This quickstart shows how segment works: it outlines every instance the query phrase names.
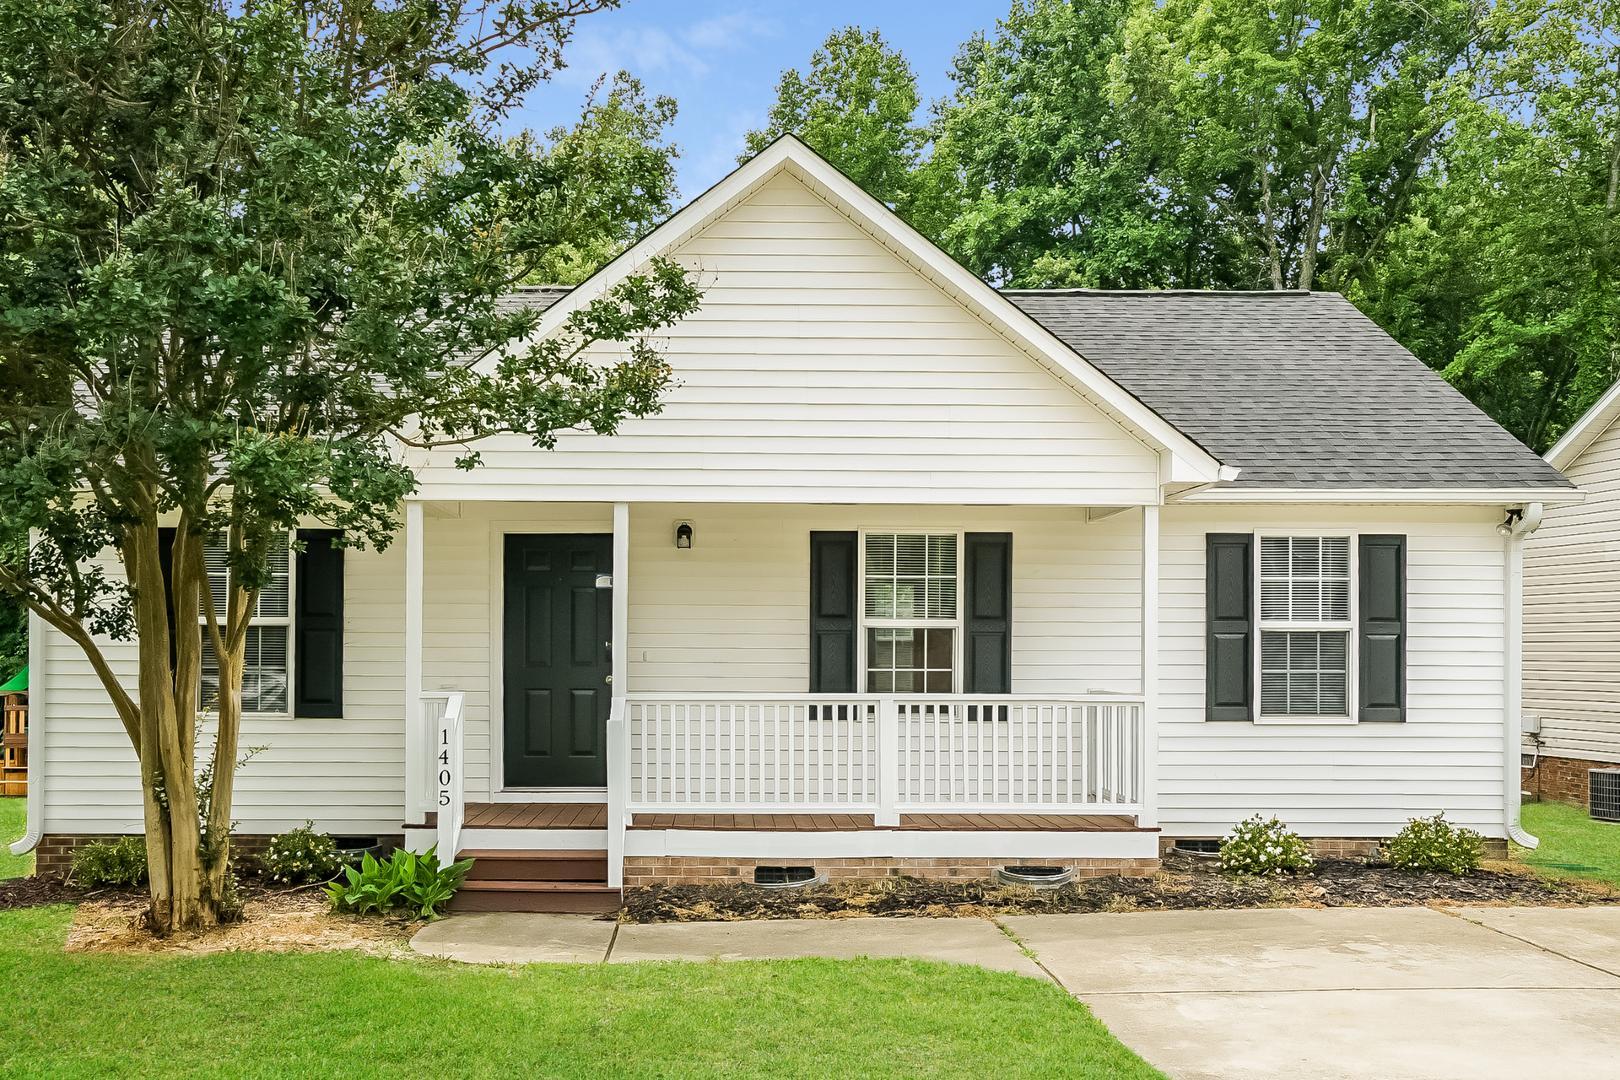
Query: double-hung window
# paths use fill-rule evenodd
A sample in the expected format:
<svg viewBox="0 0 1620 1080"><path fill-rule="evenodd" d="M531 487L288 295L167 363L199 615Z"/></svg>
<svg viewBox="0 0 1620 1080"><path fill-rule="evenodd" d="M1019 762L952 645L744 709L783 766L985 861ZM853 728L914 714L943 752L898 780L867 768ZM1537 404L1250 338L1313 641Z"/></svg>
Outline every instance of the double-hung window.
<svg viewBox="0 0 1620 1080"><path fill-rule="evenodd" d="M1351 538L1347 536L1263 536L1258 537L1259 621L1259 682L1260 718L1349 719L1352 715L1350 672L1354 623Z"/></svg>
<svg viewBox="0 0 1620 1080"><path fill-rule="evenodd" d="M954 533L867 532L863 538L861 583L866 693L954 693L960 640L959 576L960 536Z"/></svg>
<svg viewBox="0 0 1620 1080"><path fill-rule="evenodd" d="M294 560L286 536L273 545L270 555L270 580L260 589L246 636L242 693L242 711L247 714L289 715L293 579ZM228 601L228 567L225 535L216 533L205 540L204 559L217 620L223 633ZM206 626L203 631L201 663L201 698L204 709L215 709L219 686L219 666Z"/></svg>

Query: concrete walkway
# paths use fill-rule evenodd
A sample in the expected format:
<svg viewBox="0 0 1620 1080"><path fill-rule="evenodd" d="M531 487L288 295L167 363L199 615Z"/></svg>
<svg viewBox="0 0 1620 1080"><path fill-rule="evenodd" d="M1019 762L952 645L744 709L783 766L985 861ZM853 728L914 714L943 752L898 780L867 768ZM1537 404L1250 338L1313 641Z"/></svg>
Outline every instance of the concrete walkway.
<svg viewBox="0 0 1620 1080"><path fill-rule="evenodd" d="M1612 1075L1620 1052L1620 908L1496 908L1437 910L1406 908L1189 912L1004 917L998 920L859 919L614 926L585 917L550 915L465 915L428 926L411 943L425 954L477 962L610 962L802 957L905 956L973 964L1056 981L1081 1000L1123 1041L1174 1078L1453 1078L1518 1080L1535 1075Z"/></svg>

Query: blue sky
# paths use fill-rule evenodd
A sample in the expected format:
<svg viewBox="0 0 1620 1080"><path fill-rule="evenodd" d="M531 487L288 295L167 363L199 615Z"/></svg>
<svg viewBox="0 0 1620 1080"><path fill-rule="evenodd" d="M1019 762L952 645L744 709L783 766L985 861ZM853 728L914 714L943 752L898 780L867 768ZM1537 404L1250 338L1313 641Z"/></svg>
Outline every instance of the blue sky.
<svg viewBox="0 0 1620 1080"><path fill-rule="evenodd" d="M793 3L771 0L753 3L718 0L625 0L621 9L583 18L565 57L570 66L534 91L513 122L542 132L576 118L585 94L598 75L624 69L641 78L650 92L673 95L681 107L673 133L681 151L679 179L683 202L699 194L733 167L747 131L762 125L780 72L787 67L805 68L811 53L832 29L852 24L881 30L888 42L904 51L917 73L925 105L949 90L948 68L958 46L976 29L989 29L1008 9L1010 1L828 0Z"/></svg>

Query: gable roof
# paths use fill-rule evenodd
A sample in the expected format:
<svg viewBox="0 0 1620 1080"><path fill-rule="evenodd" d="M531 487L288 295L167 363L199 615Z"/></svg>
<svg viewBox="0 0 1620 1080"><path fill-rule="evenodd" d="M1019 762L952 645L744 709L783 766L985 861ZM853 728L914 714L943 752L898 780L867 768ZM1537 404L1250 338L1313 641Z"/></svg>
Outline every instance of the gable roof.
<svg viewBox="0 0 1620 1080"><path fill-rule="evenodd" d="M1568 481L1337 293L1059 290L1006 292L1005 296L1225 462L1242 470L1230 488L1376 488L1571 489Z"/></svg>
<svg viewBox="0 0 1620 1080"><path fill-rule="evenodd" d="M1591 408L1570 427L1565 433L1545 454L1545 459L1556 469L1567 469L1606 431L1620 418L1620 381L1606 391Z"/></svg>
<svg viewBox="0 0 1620 1080"><path fill-rule="evenodd" d="M1018 349L1160 455L1160 483L1200 484L1231 478L1237 474L1185 432L1163 418L995 290L959 264L793 135L783 135L691 202L573 290L551 302L534 331L540 338L556 330L571 311L598 297L660 255L671 252L779 174L789 174Z"/></svg>
<svg viewBox="0 0 1620 1080"><path fill-rule="evenodd" d="M1540 489L1574 490L1558 471L1515 439L1341 296L1331 293L1066 290L1008 290L1001 294L1159 415L1183 430L1224 463L1241 469L1236 480L1219 486L1237 493L1256 490L1325 491L1380 489L1479 491L1497 496ZM515 292L506 302L545 309L569 292L565 286L537 286ZM1609 421L1620 415L1619 386L1591 414L1610 404Z"/></svg>

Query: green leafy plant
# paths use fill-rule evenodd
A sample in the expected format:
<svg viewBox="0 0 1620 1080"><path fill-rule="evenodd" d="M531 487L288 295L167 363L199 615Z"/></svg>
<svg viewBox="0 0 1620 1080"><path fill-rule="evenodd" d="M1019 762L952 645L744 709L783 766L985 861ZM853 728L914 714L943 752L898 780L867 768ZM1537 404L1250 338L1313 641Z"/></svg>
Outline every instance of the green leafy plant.
<svg viewBox="0 0 1620 1080"><path fill-rule="evenodd" d="M1441 872L1462 877L1478 869L1483 855L1483 838L1477 831L1449 824L1441 811L1432 817L1411 819L1398 835L1385 844L1385 855L1391 865L1399 869L1416 872Z"/></svg>
<svg viewBox="0 0 1620 1080"><path fill-rule="evenodd" d="M1238 823L1221 842L1219 854L1221 870L1233 874L1256 875L1280 874L1310 869L1314 863L1307 842L1276 818L1265 819L1257 815Z"/></svg>
<svg viewBox="0 0 1620 1080"><path fill-rule="evenodd" d="M327 894L335 910L362 914L382 914L399 907L408 908L414 916L426 919L436 918L460 886L473 862L469 859L441 866L435 848L420 855L399 848L385 860L377 860L367 852L359 867L344 867L343 877L327 885Z"/></svg>
<svg viewBox="0 0 1620 1080"><path fill-rule="evenodd" d="M78 848L73 852L72 877L75 882L85 887L131 886L142 884L147 880L148 872L145 842L143 836L124 836L111 841L93 841Z"/></svg>
<svg viewBox="0 0 1620 1080"><path fill-rule="evenodd" d="M303 826L274 837L259 860L269 880L289 884L297 884L331 879L342 867L345 861L329 835L315 831L312 821Z"/></svg>

